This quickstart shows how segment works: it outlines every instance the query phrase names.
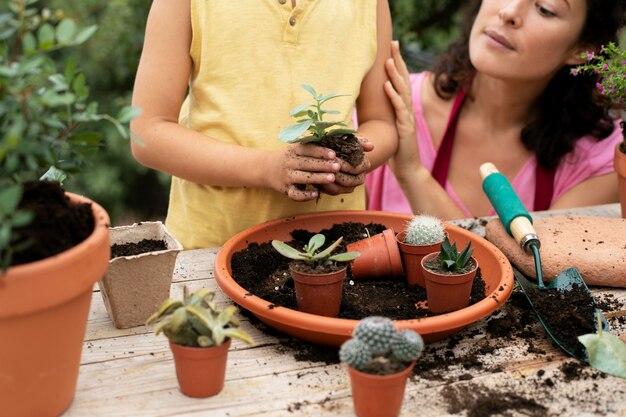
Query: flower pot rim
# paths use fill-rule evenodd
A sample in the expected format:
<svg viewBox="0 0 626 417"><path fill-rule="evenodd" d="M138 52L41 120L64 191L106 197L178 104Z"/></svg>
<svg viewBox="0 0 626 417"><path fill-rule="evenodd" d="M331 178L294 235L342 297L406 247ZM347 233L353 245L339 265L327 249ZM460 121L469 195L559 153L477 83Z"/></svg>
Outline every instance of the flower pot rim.
<svg viewBox="0 0 626 417"><path fill-rule="evenodd" d="M329 227L333 224L349 221L381 223L388 227L400 229L412 216L389 212L375 211L346 210L311 213L277 219L245 229L232 237L221 247L216 257L214 270L217 283L226 295L270 326L290 335L315 343L338 346L349 338L359 320L325 317L306 313L280 306L267 307L273 303L251 294L232 278L231 259L234 253L247 247L252 242L263 243L273 239L289 239L289 231L310 227ZM440 339L490 314L502 305L510 296L514 285L512 268L508 260L501 251L488 241L460 227L446 223L446 230L456 236L462 236L475 242L475 246L486 252L488 257L497 265L498 282L484 299L464 309L438 316L406 320L393 320L399 329L411 329L423 335L430 335L432 340Z"/></svg>
<svg viewBox="0 0 626 417"><path fill-rule="evenodd" d="M392 379L402 374L407 374L411 372L416 364L417 360L412 360L407 367L402 370L392 374L385 375L381 375L371 374L366 372L360 371L351 366L346 364L346 366L349 371L361 376L361 378L375 380L379 381L383 381L387 379Z"/></svg>
<svg viewBox="0 0 626 417"><path fill-rule="evenodd" d="M421 265L424 269L437 276L444 280L448 278L456 277L469 274L473 272L479 268L479 264L475 257L471 255L471 258L474 264L473 268L465 272L457 273L441 273L440 271L432 269L426 266L426 262L427 262L436 257L441 252L439 251L435 252L432 252L424 256L421 261Z"/></svg>

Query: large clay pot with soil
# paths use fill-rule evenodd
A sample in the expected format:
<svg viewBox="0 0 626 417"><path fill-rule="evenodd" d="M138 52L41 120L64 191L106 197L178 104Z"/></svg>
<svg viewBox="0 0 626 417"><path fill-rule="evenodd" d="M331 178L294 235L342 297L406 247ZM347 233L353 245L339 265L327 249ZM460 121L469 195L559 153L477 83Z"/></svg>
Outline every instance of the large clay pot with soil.
<svg viewBox="0 0 626 417"><path fill-rule="evenodd" d="M403 274L403 267L400 252L393 229L386 229L383 232L362 240L346 245L346 250L350 252L354 251L362 254L351 263L351 277L354 279L372 279L397 276Z"/></svg>
<svg viewBox="0 0 626 417"><path fill-rule="evenodd" d="M70 405L74 396L85 332L94 284L103 276L108 266L109 254L109 217L102 207L90 200L74 194L66 193L72 205L89 204L95 225L93 231L80 243L58 254L41 260L10 267L0 279L0 415L15 417L44 417L61 415Z"/></svg>
<svg viewBox="0 0 626 417"><path fill-rule="evenodd" d="M626 218L626 141L625 141L618 144L615 149L614 160L614 167L618 177L618 187L619 199L621 206L621 210L622 218Z"/></svg>
<svg viewBox="0 0 626 417"><path fill-rule="evenodd" d="M413 369L415 362L413 362L404 370L395 374L380 376L361 372L349 366L348 371L350 377L353 402L355 413L358 417L397 417L400 413L404 395L407 380Z"/></svg>
<svg viewBox="0 0 626 417"><path fill-rule="evenodd" d="M432 313L445 313L459 310L465 308L469 305L473 281L478 269L478 262L472 257L470 262L473 262L473 266L470 271L459 273L447 273L435 270L427 265L439 256L439 252L435 252L422 257L421 266L425 279L425 284L427 296L428 308Z"/></svg>
<svg viewBox="0 0 626 417"><path fill-rule="evenodd" d="M169 295L172 277L177 255L183 249L181 244L173 237L161 222L142 222L142 223L111 228L111 236L112 258L109 262L109 268L105 276L98 284L108 313L117 328L126 328L143 325L147 319Z"/></svg>
<svg viewBox="0 0 626 417"><path fill-rule="evenodd" d="M223 389L226 371L228 350L231 344L231 340L229 339L220 345L212 347L189 347L176 344L170 341L169 343L174 359L177 378L181 392L187 396L197 398L204 398L216 395Z"/></svg>
<svg viewBox="0 0 626 417"><path fill-rule="evenodd" d="M397 244L401 254L407 281L411 285L418 285L425 288L425 280L421 265L422 258L426 255L438 250L438 249L442 241L431 244L419 245L408 244L403 241L407 232L403 231L396 235Z"/></svg>
<svg viewBox="0 0 626 417"><path fill-rule="evenodd" d="M290 272L294 281L298 310L306 313L329 317L336 317L340 309L343 285L347 270L347 266L338 267L341 268L325 273L319 273L305 272L299 268L297 263L290 264Z"/></svg>

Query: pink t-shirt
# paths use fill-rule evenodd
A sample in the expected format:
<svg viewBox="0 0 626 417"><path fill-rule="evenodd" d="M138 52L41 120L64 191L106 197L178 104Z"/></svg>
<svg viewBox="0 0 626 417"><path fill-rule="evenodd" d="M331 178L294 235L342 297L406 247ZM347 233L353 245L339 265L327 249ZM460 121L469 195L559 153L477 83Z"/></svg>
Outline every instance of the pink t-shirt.
<svg viewBox="0 0 626 417"><path fill-rule="evenodd" d="M589 178L613 172L613 158L615 146L622 140L621 129L616 121L616 128L609 137L599 142L592 136L581 137L576 143L575 148L562 159L555 173L554 188L551 204L571 188ZM366 186L368 197L368 209L389 211L407 214L413 214L409 203L389 166L385 164L374 170L366 176ZM427 72L410 75L418 145L421 163L431 172L436 156L436 150L425 119L420 98L422 94L422 88ZM526 208L534 207L536 157L532 156L524 165L513 180L512 185ZM471 213L460 199L450 184L446 181L445 190L464 212L467 217L496 215L492 207L488 213Z"/></svg>

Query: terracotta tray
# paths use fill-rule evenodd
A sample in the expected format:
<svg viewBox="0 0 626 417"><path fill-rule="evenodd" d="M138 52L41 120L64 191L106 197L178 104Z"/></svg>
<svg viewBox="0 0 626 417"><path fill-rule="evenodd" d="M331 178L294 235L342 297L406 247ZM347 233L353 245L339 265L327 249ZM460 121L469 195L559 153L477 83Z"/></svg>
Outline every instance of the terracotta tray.
<svg viewBox="0 0 626 417"><path fill-rule="evenodd" d="M355 320L318 316L279 306L269 309L270 302L250 294L232 278L231 259L233 254L249 246L251 242L264 243L273 239L291 240L290 232L295 229L305 229L314 232L343 222L378 223L402 232L410 216L380 211L330 211L302 215L278 219L249 228L235 235L224 244L218 253L215 263L215 274L218 285L235 303L248 310L269 326L294 337L313 343L334 346L339 346L349 338L358 321ZM457 242L457 247L463 247L470 240L475 248L474 255L478 260L486 287L486 297L481 301L461 310L432 317L409 320L395 320L397 327L401 329L411 329L421 334L426 343L442 339L487 316L497 309L509 298L514 284L512 268L509 262L499 249L484 239L458 226L446 224L446 228L451 240Z"/></svg>

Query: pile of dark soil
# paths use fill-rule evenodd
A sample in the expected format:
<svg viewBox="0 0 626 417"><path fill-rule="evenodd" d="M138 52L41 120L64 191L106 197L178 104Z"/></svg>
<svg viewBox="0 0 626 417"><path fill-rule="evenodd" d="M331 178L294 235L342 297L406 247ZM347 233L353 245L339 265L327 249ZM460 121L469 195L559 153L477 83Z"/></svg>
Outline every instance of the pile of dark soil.
<svg viewBox="0 0 626 417"><path fill-rule="evenodd" d="M427 300L425 290L418 286L408 286L405 277L398 277L381 280L351 280L350 270L344 283L342 303L338 317L358 320L368 316L377 315L388 317L394 320L402 320L435 315L424 309L419 309L414 305L418 302ZM295 292L288 268L289 260L278 253L268 241L262 244L251 243L248 248L234 254L231 262L233 279L250 293L268 301L268 309L281 306L297 310ZM365 238L368 233L372 235L382 232L385 228L382 224L366 224L350 222L333 225L330 229L325 229L319 232L325 235L327 244L343 236L343 240L337 252L345 252L345 245ZM303 248L314 233L299 228L291 233L293 240L287 243L296 248ZM479 271L473 283L471 305L485 298L485 284Z"/></svg>
<svg viewBox="0 0 626 417"><path fill-rule="evenodd" d="M24 244L26 249L14 252L11 265L18 265L43 259L60 253L72 247L85 240L94 231L94 220L90 204L71 204L64 191L57 182L40 181L24 183L23 194L18 208L33 213L34 217L29 225L16 229L19 245Z"/></svg>
<svg viewBox="0 0 626 417"><path fill-rule="evenodd" d="M332 135L332 131L329 136L324 136L318 144L323 147L331 149L335 151L337 157L345 161L354 167L357 166L363 162L365 155L362 147L356 138L353 134Z"/></svg>
<svg viewBox="0 0 626 417"><path fill-rule="evenodd" d="M509 416L522 414L526 416L537 417L542 417L546 415L547 408L534 400L512 393L504 394L479 384L470 383L462 385L458 385L443 387L442 394L447 401L448 407L447 411L453 415L465 410L467 411L467 417L487 417L496 415L503 416Z"/></svg>
<svg viewBox="0 0 626 417"><path fill-rule="evenodd" d="M123 256L131 256L156 251L166 250L167 248L166 242L162 240L144 239L138 242L134 243L115 244L111 246L111 252L110 259Z"/></svg>

